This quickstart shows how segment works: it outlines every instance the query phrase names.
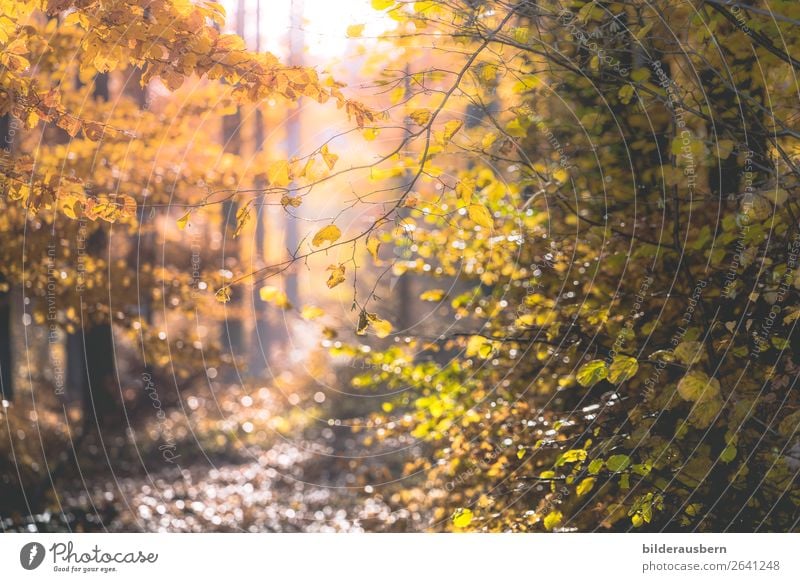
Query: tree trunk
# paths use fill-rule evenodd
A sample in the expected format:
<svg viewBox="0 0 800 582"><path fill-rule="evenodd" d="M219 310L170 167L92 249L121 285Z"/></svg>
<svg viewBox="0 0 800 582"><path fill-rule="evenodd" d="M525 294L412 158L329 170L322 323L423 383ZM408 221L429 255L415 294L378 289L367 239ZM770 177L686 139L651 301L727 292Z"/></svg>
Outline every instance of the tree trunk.
<svg viewBox="0 0 800 582"><path fill-rule="evenodd" d="M88 427L119 426L119 404L114 396L113 391L116 381L116 372L112 325L110 321L92 321L89 312L83 307L81 328L68 338L68 372L70 381L74 383L72 391L81 395L84 425ZM87 252L96 256L108 255L108 236L101 225L86 241ZM94 96L96 100L109 101L108 74L99 74L95 80Z"/></svg>
<svg viewBox="0 0 800 582"><path fill-rule="evenodd" d="M242 353L243 343L243 326L241 318L242 294L236 290L232 294L225 320L222 325L221 334L221 342L223 353L229 350L235 365L235 356ZM222 203L222 208L225 240L223 257L224 263L223 267L234 273L238 262L238 245L232 234L237 230L237 215L239 206L236 200L233 198ZM241 140L240 129L242 118L239 106L234 113L224 117L222 124L222 138L225 151L238 156L241 152ZM243 36L245 15L244 0L238 0L236 12L236 34Z"/></svg>
<svg viewBox="0 0 800 582"><path fill-rule="evenodd" d="M0 275L0 395L3 400L11 401L13 397L13 365L12 342L13 337L12 330L12 313L10 288L6 290L7 284L4 278ZM10 126L11 122L10 114L5 114L0 119L0 154L2 158L1 163L5 164L11 148Z"/></svg>

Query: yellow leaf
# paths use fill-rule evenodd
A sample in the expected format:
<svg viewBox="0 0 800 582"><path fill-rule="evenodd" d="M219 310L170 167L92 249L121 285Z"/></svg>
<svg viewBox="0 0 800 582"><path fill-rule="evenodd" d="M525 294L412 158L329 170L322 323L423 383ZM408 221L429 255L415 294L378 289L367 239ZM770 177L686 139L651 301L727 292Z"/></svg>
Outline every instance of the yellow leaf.
<svg viewBox="0 0 800 582"><path fill-rule="evenodd" d="M217 301L221 303L225 303L229 302L231 298L231 294L230 287L221 287L215 294L215 297Z"/></svg>
<svg viewBox="0 0 800 582"><path fill-rule="evenodd" d="M558 168L552 172L552 175L558 182L563 183L567 182L569 176L566 170L562 168Z"/></svg>
<svg viewBox="0 0 800 582"><path fill-rule="evenodd" d="M424 292L420 295L420 299L424 301L437 302L441 300L445 296L445 291L441 289L432 289Z"/></svg>
<svg viewBox="0 0 800 582"><path fill-rule="evenodd" d="M371 4L374 9L381 11L386 9L395 4L395 0L372 0Z"/></svg>
<svg viewBox="0 0 800 582"><path fill-rule="evenodd" d="M191 210L188 210L182 217L177 220L177 224L180 230L184 230L188 224L189 219L191 214Z"/></svg>
<svg viewBox="0 0 800 582"><path fill-rule="evenodd" d="M284 292L273 286L264 286L259 291L260 300L273 304L282 309L290 309L291 305L286 294Z"/></svg>
<svg viewBox="0 0 800 582"><path fill-rule="evenodd" d="M468 205L468 214L470 219L477 224L486 228L492 228L494 224L493 219L488 209L484 205L477 203Z"/></svg>
<svg viewBox="0 0 800 582"><path fill-rule="evenodd" d="M596 479L593 477L589 477L582 480L577 487L576 492L578 496L582 496L589 492L594 486Z"/></svg>
<svg viewBox="0 0 800 582"><path fill-rule="evenodd" d="M461 181L456 185L455 190L456 193L466 206L471 202L474 191L474 181L470 179L466 179Z"/></svg>
<svg viewBox="0 0 800 582"><path fill-rule="evenodd" d="M561 524L563 520L563 515L560 511L554 510L547 514L544 520L544 526L546 530L551 530Z"/></svg>
<svg viewBox="0 0 800 582"><path fill-rule="evenodd" d="M379 261L378 255L381 244L379 240L374 237L370 237L366 243L367 250L375 262Z"/></svg>
<svg viewBox="0 0 800 582"><path fill-rule="evenodd" d="M642 82L648 79L650 75L650 71L647 67L644 67L633 70L630 76L631 79L636 82Z"/></svg>
<svg viewBox="0 0 800 582"><path fill-rule="evenodd" d="M296 196L282 195L280 202L283 207L286 208L290 206L295 208L300 206L302 203L302 199L300 196Z"/></svg>
<svg viewBox="0 0 800 582"><path fill-rule="evenodd" d="M632 85L628 84L619 89L618 94L620 101L624 104L629 104L633 96L636 88Z"/></svg>
<svg viewBox="0 0 800 582"><path fill-rule="evenodd" d="M326 283L329 288L333 288L341 283L345 280L345 275L346 267L342 264L337 265L331 265L326 269L332 272L328 279Z"/></svg>
<svg viewBox="0 0 800 582"><path fill-rule="evenodd" d="M419 109L411 112L409 116L417 125L424 126L430 121L431 115L431 111L424 109Z"/></svg>
<svg viewBox="0 0 800 582"><path fill-rule="evenodd" d="M446 123L443 130L436 135L436 141L442 146L446 145L461 128L464 123L460 120L451 120Z"/></svg>
<svg viewBox="0 0 800 582"><path fill-rule="evenodd" d="M79 132L81 128L81 123L78 119L65 115L63 115L57 120L56 125L66 131L70 137L76 137Z"/></svg>
<svg viewBox="0 0 800 582"><path fill-rule="evenodd" d="M250 202L249 202L237 210L236 217L236 227L233 233L233 238L238 238L242 232L245 226L251 217Z"/></svg>
<svg viewBox="0 0 800 582"><path fill-rule="evenodd" d="M366 128L362 133L364 139L368 141L372 141L376 139L380 132L377 128Z"/></svg>
<svg viewBox="0 0 800 582"><path fill-rule="evenodd" d="M341 231L335 224L331 224L318 231L313 238L312 243L313 246L318 247L327 242L333 243L341 237Z"/></svg>
<svg viewBox="0 0 800 582"><path fill-rule="evenodd" d="M323 158L329 170L333 170L334 167L339 157L337 154L330 153L327 145L323 145L320 151Z"/></svg>
<svg viewBox="0 0 800 582"><path fill-rule="evenodd" d="M316 306L309 305L303 307L301 313L301 317L306 320L311 321L320 317L325 314L324 310Z"/></svg>
<svg viewBox="0 0 800 582"><path fill-rule="evenodd" d="M615 384L623 382L634 376L638 372L639 364L635 358L626 356L615 356L609 368L608 375L609 381Z"/></svg>
<svg viewBox="0 0 800 582"><path fill-rule="evenodd" d="M272 186L279 187L287 186L290 182L289 163L286 161L279 161L271 164L270 165L267 170L267 176L268 180Z"/></svg>
<svg viewBox="0 0 800 582"><path fill-rule="evenodd" d="M592 360L583 365L578 371L576 377L579 384L584 387L591 387L600 381L606 378L608 374L608 368L603 360Z"/></svg>
<svg viewBox="0 0 800 582"><path fill-rule="evenodd" d="M374 329L376 334L378 338L384 338L388 336L392 331L392 327L391 323L378 317L377 315L372 313L368 313L367 316L369 320L370 326Z"/></svg>
<svg viewBox="0 0 800 582"><path fill-rule="evenodd" d="M483 357L484 359L490 355L492 351L492 345L491 340L479 335L475 335L470 337L467 343L465 354L468 358L477 355Z"/></svg>
<svg viewBox="0 0 800 582"><path fill-rule="evenodd" d="M482 148L486 149L490 148L495 141L499 138L497 133L489 132L482 138L481 142Z"/></svg>
<svg viewBox="0 0 800 582"><path fill-rule="evenodd" d="M365 27L365 24L355 24L347 27L346 32L347 37L352 38L357 38L361 36Z"/></svg>
<svg viewBox="0 0 800 582"><path fill-rule="evenodd" d="M454 513L452 519L454 525L459 528L464 528L468 527L471 523L474 515L471 509L465 508L458 508Z"/></svg>

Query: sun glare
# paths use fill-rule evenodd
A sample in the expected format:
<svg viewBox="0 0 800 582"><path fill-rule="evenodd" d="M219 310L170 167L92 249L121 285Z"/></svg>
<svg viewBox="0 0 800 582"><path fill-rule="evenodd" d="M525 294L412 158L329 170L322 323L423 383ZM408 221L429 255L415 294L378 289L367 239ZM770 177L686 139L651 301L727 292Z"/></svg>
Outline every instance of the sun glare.
<svg viewBox="0 0 800 582"><path fill-rule="evenodd" d="M293 36L303 44L305 57L313 62L341 58L354 48L355 39L348 37L348 27L364 25L358 42L370 44L372 38L393 27L395 22L373 8L368 0L342 0L334 2L330 0L244 0L245 17L243 34L250 48L269 51L281 58L289 58L290 37ZM227 27L233 32L236 27L236 11L241 2L237 0L222 0L228 15ZM302 26L298 28L291 26L293 6L302 16Z"/></svg>

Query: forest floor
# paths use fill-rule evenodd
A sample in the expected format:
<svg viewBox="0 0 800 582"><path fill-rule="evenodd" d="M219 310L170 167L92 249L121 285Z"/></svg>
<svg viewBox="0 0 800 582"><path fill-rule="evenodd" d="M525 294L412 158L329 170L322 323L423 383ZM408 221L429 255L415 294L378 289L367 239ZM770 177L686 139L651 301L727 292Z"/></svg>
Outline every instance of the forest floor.
<svg viewBox="0 0 800 582"><path fill-rule="evenodd" d="M26 484L12 514L0 511L0 525L5 531L230 532L314 532L421 531L424 519L412 509L391 507L390 486L376 486L400 476L404 460L413 454L397 443L383 443L383 454L373 446L368 450L348 427L329 427L320 423L278 431L269 429L280 418L267 394L262 402L258 397L226 392L222 411L208 399L187 397L194 410L189 414L174 406L160 425L152 420L125 435L98 440L95 435L61 441L59 456L54 455L55 439L38 447L50 449L46 470ZM171 455L165 457L159 447L164 431L177 436ZM28 506L30 515L20 509Z"/></svg>
<svg viewBox="0 0 800 582"><path fill-rule="evenodd" d="M86 484L74 482L61 499L61 505L69 516L70 529L88 531L202 532L207 531L292 532L338 532L388 530L407 530L413 517L406 510L394 511L373 495L366 495L363 487L347 487L342 478L320 467L319 458L293 444L281 443L258 454L254 461L234 463L195 464L187 467L168 466L144 474L94 480ZM63 522L60 516L54 515L56 521Z"/></svg>

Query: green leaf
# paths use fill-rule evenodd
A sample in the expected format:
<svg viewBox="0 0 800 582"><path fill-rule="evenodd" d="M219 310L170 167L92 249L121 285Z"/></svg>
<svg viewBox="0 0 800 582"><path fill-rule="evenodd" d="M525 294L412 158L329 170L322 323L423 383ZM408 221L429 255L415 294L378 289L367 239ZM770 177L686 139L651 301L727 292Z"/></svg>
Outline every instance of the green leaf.
<svg viewBox="0 0 800 582"><path fill-rule="evenodd" d="M577 373L577 381L582 386L588 388L593 386L608 376L608 368L603 360L592 360L581 366Z"/></svg>
<svg viewBox="0 0 800 582"><path fill-rule="evenodd" d="M638 362L635 358L626 356L616 356L612 362L608 372L608 377L609 381L616 384L622 383L632 377L637 373L639 366Z"/></svg>
<svg viewBox="0 0 800 582"><path fill-rule="evenodd" d="M799 410L782 419L778 427L778 433L785 437L789 437L797 431L800 426L800 410Z"/></svg>
<svg viewBox="0 0 800 582"><path fill-rule="evenodd" d="M719 381L714 378L709 378L706 373L696 370L692 370L679 381L677 388L678 392L683 399L689 401L708 400L718 395L720 391L720 386Z"/></svg>
<svg viewBox="0 0 800 582"><path fill-rule="evenodd" d="M602 469L604 465L604 461L601 459L595 459L590 462L588 466L588 470L589 474L593 475L597 475Z"/></svg>
<svg viewBox="0 0 800 582"><path fill-rule="evenodd" d="M699 362L704 354L703 349L703 344L698 341L683 341L675 348L673 353L678 360L688 366Z"/></svg>
<svg viewBox="0 0 800 582"><path fill-rule="evenodd" d="M736 458L737 454L737 450L736 446L728 444L723 450L719 457L722 462L727 463L731 462Z"/></svg>
<svg viewBox="0 0 800 582"><path fill-rule="evenodd" d="M704 429L711 425L717 418L723 406L723 402L719 395L715 394L709 397L704 394L695 404L689 414L689 422L697 428Z"/></svg>
<svg viewBox="0 0 800 582"><path fill-rule="evenodd" d="M613 472L617 472L625 470L631 464L631 460L629 456L622 454L610 456L606 461L606 466L609 470Z"/></svg>

